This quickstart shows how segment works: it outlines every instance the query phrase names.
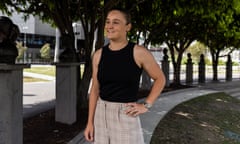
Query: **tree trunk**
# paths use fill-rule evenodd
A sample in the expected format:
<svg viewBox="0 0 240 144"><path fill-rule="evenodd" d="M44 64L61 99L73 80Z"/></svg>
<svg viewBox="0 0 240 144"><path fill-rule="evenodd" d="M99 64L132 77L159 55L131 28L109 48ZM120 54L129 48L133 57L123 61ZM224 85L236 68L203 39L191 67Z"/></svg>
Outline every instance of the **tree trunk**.
<svg viewBox="0 0 240 144"><path fill-rule="evenodd" d="M184 51L180 51L178 54L178 57L176 62L173 62L174 74L173 78L173 82L172 82L171 86L180 86L181 84L181 80L180 82L181 78L181 74L180 76L181 72L181 66L182 56Z"/></svg>
<svg viewBox="0 0 240 144"><path fill-rule="evenodd" d="M214 59L216 60L213 60L212 64L213 70L213 79L211 80L215 81L218 81L218 58Z"/></svg>
<svg viewBox="0 0 240 144"><path fill-rule="evenodd" d="M181 64L174 64L173 67L174 71L173 75L174 73L173 80L173 81L171 85L173 86L177 86L181 85L180 78Z"/></svg>
<svg viewBox="0 0 240 144"><path fill-rule="evenodd" d="M105 25L104 21L105 23L104 19L105 17L103 12L101 19L99 19L99 23L97 33L97 39L95 49L97 49L101 48L104 44L105 40L104 39L104 23Z"/></svg>
<svg viewBox="0 0 240 144"><path fill-rule="evenodd" d="M103 29L104 23L104 16L100 21L98 27L97 36L97 40L96 45L92 44L94 43L94 30L93 25L92 23L92 27L93 29L87 34L89 35L85 35L85 42L84 46L85 50L85 62L83 75L78 85L78 105L78 109L81 108L87 108L88 106L88 98L90 85L92 74L92 61L91 56L92 58L92 51L96 48L93 48L94 45L97 49L102 47L104 42L104 38L103 37L104 33ZM87 32L86 30L85 32Z"/></svg>
<svg viewBox="0 0 240 144"><path fill-rule="evenodd" d="M77 101L78 105L78 109L80 108L84 108L88 107L88 92L92 74L92 66L90 65L85 65L83 76L79 84L78 89L78 97Z"/></svg>
<svg viewBox="0 0 240 144"><path fill-rule="evenodd" d="M215 81L218 81L218 63L219 55L220 51L216 51L212 49L210 52L211 52L212 60L213 75L213 79L211 80Z"/></svg>
<svg viewBox="0 0 240 144"><path fill-rule="evenodd" d="M87 39L88 37L86 38L85 42L85 46L84 48L86 49L85 58L84 70L83 75L81 79L79 79L78 87L78 91L77 106L78 110L80 108L84 108L88 107L88 91L91 79L92 73L92 61L91 56L92 48L92 44L91 45L87 45L89 42L90 40L93 44L93 40L91 40Z"/></svg>

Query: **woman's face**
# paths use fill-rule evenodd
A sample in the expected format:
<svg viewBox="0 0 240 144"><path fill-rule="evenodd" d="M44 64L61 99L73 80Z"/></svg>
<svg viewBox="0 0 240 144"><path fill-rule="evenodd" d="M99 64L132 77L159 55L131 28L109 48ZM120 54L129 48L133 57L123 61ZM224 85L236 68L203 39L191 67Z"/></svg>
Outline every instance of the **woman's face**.
<svg viewBox="0 0 240 144"><path fill-rule="evenodd" d="M111 40L126 39L127 32L131 29L131 24L127 24L126 18L125 17L123 13L117 10L112 10L114 11L109 12L106 19L105 27L105 31L107 38Z"/></svg>

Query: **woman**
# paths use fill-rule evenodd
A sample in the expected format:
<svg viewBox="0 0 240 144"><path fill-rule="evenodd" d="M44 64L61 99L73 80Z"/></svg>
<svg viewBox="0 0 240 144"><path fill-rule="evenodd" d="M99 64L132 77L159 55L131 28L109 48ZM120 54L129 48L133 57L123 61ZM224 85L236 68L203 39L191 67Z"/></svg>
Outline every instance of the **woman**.
<svg viewBox="0 0 240 144"><path fill-rule="evenodd" d="M131 27L130 15L122 9L114 9L108 12L105 25L106 36L110 40L109 44L96 51L93 57L93 64L92 85L89 98L89 113L87 125L84 133L86 140L98 144L144 144L139 118L139 115L148 111L148 110L160 94L165 84L165 78L162 72L151 53L146 48L127 41L127 33L130 31ZM137 99L137 94L141 73L143 68L154 81L152 88L144 103L136 103Z"/></svg>

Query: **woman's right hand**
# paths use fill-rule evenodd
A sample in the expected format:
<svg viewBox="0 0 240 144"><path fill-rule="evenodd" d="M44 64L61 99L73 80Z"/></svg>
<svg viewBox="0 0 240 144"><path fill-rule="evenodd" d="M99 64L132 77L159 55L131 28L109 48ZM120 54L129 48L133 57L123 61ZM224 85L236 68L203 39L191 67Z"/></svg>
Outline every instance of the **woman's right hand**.
<svg viewBox="0 0 240 144"><path fill-rule="evenodd" d="M90 142L93 142L94 138L94 129L93 124L87 124L87 126L84 132L85 139Z"/></svg>

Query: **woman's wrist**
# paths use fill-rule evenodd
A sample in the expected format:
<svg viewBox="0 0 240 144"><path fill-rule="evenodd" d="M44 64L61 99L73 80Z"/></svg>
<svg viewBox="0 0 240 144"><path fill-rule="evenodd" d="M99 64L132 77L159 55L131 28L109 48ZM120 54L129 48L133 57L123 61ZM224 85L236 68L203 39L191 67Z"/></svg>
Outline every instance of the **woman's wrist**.
<svg viewBox="0 0 240 144"><path fill-rule="evenodd" d="M145 108L150 109L152 106L153 105L145 101L141 104L143 104Z"/></svg>

